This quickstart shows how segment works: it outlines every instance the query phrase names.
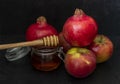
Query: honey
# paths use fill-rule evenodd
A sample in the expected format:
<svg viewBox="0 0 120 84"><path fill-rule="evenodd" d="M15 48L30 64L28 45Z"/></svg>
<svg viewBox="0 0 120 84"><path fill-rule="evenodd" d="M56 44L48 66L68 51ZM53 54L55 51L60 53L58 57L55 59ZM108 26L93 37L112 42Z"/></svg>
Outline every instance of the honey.
<svg viewBox="0 0 120 84"><path fill-rule="evenodd" d="M34 48L32 52L31 61L31 62L33 66L34 67L38 70L45 71L50 71L56 69L57 69L61 62L60 57L59 59L57 49L45 49L47 48L43 49L36 49Z"/></svg>

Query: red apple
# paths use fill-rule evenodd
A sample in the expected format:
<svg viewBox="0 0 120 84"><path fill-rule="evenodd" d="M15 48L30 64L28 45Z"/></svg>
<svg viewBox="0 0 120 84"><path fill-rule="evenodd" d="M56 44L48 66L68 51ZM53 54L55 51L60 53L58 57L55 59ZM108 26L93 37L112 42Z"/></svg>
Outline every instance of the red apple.
<svg viewBox="0 0 120 84"><path fill-rule="evenodd" d="M69 41L70 45L75 46L84 47L89 45L93 40L97 34L98 28L95 20L91 17L87 15L80 9L76 9L74 15L68 18L65 23L63 27L63 34L65 38L67 41L68 43Z"/></svg>
<svg viewBox="0 0 120 84"><path fill-rule="evenodd" d="M89 76L92 72L93 74L94 69L95 71L96 65L96 58L95 54L91 51L85 48L81 48L75 47L77 48L74 47L70 49L69 49L67 53L66 52L65 61L65 67L68 73L74 77L79 78L83 78Z"/></svg>
<svg viewBox="0 0 120 84"><path fill-rule="evenodd" d="M71 46L65 39L62 32L60 32L59 35L60 46L62 46L65 53L71 48Z"/></svg>
<svg viewBox="0 0 120 84"><path fill-rule="evenodd" d="M104 35L97 35L94 40L90 46L90 48L96 55L97 63L102 63L106 61L110 58L111 58L113 51L113 44L111 40L106 36Z"/></svg>

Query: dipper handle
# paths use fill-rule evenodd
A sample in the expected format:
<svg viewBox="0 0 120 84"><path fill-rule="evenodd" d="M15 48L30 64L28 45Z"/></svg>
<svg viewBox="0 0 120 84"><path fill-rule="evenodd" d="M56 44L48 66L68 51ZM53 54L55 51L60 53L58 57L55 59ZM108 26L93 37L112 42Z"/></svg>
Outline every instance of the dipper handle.
<svg viewBox="0 0 120 84"><path fill-rule="evenodd" d="M23 42L15 43L5 44L1 44L0 46L0 50L11 48L18 47L32 46L40 45L38 46L50 46L48 47L52 46L50 47L55 46L56 46L60 43L59 42L58 36L54 35L50 35L52 36L48 36L44 37L41 39L31 41Z"/></svg>

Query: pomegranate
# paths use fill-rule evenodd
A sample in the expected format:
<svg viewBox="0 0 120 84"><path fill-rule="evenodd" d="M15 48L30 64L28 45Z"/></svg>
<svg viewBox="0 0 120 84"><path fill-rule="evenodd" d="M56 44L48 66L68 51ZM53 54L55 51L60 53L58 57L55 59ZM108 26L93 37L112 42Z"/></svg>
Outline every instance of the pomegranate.
<svg viewBox="0 0 120 84"><path fill-rule="evenodd" d="M60 32L59 35L59 39L60 43L59 41L60 45L61 46L63 47L63 50L65 53L72 47L65 39L62 32Z"/></svg>
<svg viewBox="0 0 120 84"><path fill-rule="evenodd" d="M26 35L26 40L29 41L30 41L43 38L43 37L53 35L58 35L58 33L56 29L51 25L47 23L46 18L43 16L41 16L37 18L37 22L33 24L30 25L27 30ZM43 46L34 46L34 48L39 48L37 49L42 48L47 48ZM50 46L49 48L51 48Z"/></svg>
<svg viewBox="0 0 120 84"><path fill-rule="evenodd" d="M29 26L26 33L26 40L29 41L30 41L42 38L43 37L51 35L58 35L58 33L54 27L49 24L47 24L46 18L43 16L41 16L37 18L37 22Z"/></svg>
<svg viewBox="0 0 120 84"><path fill-rule="evenodd" d="M83 12L84 11L80 9L76 9L74 15L68 18L65 23L63 27L63 34L65 38L67 41L68 43L69 41L70 45L74 46L83 47L88 45L92 42L95 37L97 33L98 29L96 22L93 18L87 15Z"/></svg>

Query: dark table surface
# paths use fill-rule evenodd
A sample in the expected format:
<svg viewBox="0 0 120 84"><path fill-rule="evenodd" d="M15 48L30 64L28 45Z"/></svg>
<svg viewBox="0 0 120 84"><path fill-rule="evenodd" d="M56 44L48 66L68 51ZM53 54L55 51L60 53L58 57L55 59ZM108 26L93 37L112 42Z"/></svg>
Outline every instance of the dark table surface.
<svg viewBox="0 0 120 84"><path fill-rule="evenodd" d="M29 56L26 56L20 60L15 61L13 62L9 62L5 59L4 54L5 56L5 50L1 50L0 53L0 84L120 84L120 63L119 58L120 60L120 54L119 49L120 51L119 45L120 47L119 39L120 41L120 36L113 36L115 37L110 37L114 44L114 51L111 59L104 63L100 64L98 64L96 70L89 76L83 79L78 79L71 76L67 73L64 67L64 63L61 63L60 67L57 69L53 71L49 72L44 72L35 70L31 65ZM24 36L22 35L16 35L10 36L10 35L8 36L1 36L1 43L5 43L16 42L22 41L24 40Z"/></svg>
<svg viewBox="0 0 120 84"><path fill-rule="evenodd" d="M22 59L14 62L9 62L5 59L4 54L5 56L5 50L0 50L0 84L120 84L120 31L120 4L120 0L58 0L49 0L51 1L45 0L0 0L0 44L7 43L18 42L25 41L25 32L29 25L35 22L37 17L38 17L42 15L46 17L49 24L53 25L59 31L61 31L64 23L68 17L72 16L74 12L75 8L79 8L83 9L85 13L93 17L97 21L100 35L101 34L105 34L106 35L113 41L114 45L114 51L111 59L108 61L104 63L100 64L98 64L96 69L93 74L92 74L86 78L82 79L79 79L69 76L64 67L64 63L61 63L60 67L58 69L51 72L43 72L35 70L31 65L29 56L24 56L26 57Z"/></svg>

